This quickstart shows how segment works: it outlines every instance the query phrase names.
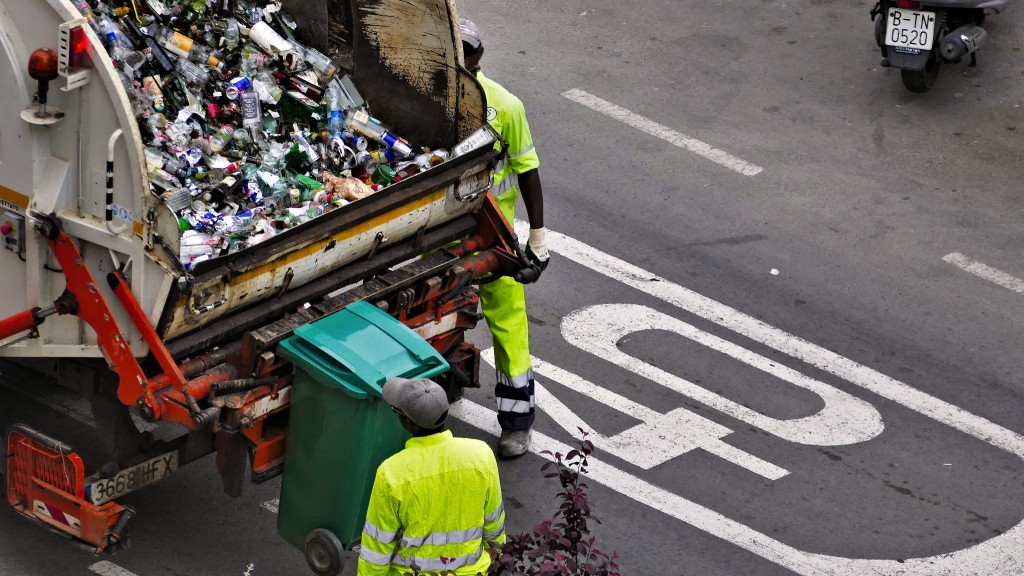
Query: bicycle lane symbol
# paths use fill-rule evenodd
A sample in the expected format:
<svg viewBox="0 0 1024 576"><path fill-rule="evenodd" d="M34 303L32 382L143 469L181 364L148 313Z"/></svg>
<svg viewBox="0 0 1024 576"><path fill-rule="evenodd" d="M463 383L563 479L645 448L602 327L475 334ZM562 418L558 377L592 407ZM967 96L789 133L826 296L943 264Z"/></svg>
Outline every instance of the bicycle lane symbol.
<svg viewBox="0 0 1024 576"><path fill-rule="evenodd" d="M836 354L563 235L549 231L550 247L570 260L718 324L1024 459L1024 438L1014 432ZM902 560L853 559L801 551L703 506L661 488L601 461L592 460L591 477L597 482L798 573L808 575L882 575L901 576L943 574L955 576L983 573L1013 575L1024 573L1024 559L1014 556L1024 543L1024 521L1000 535L968 548L935 556ZM756 413L738 414L728 401L702 389L679 390L686 394L703 394L702 402L718 402L712 405L743 420L762 419L756 425L775 426L792 441L844 443L843 437L828 433L836 419L821 419L830 406L851 406L858 409L853 435L844 441L860 442L881 432L881 420L870 405L817 381L798 379L798 373L785 380L825 396L826 408L809 419L774 422ZM645 426L657 427L657 417L671 417L638 410L635 404L540 360L536 369L544 375L576 389L599 393L599 399L642 420ZM611 309L592 306L568 315L562 325L567 339L607 358L609 353L622 355L614 347L615 337L589 338L577 333L581 322L586 325ZM629 311L646 320L617 328L626 331L655 328L674 330L707 345L720 345L714 337L656 311L639 306ZM453 408L453 415L495 435L499 434L492 410L464 400ZM743 452L719 456L768 477L784 475L785 471ZM675 388L680 385L679 379L631 358L619 358L629 370ZM713 447L724 431L676 416L699 441L699 448ZM532 451L568 451L569 446L535 431ZM546 395L540 397L540 409L551 410L570 423L580 423L558 400ZM683 445L661 454L647 454L649 465L694 447ZM757 368L758 356L737 347L733 355ZM628 430L618 438L622 446L628 446ZM797 425L787 428L786 421Z"/></svg>

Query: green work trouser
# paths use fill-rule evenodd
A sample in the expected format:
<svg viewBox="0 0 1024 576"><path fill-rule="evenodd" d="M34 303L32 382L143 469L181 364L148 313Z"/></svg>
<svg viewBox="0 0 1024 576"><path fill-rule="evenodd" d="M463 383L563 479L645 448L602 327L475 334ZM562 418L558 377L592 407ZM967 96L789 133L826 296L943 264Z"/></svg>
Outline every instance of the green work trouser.
<svg viewBox="0 0 1024 576"><path fill-rule="evenodd" d="M522 430L531 428L535 417L534 382L530 350L524 286L509 277L502 277L494 281L480 286L481 306L493 339L497 383L495 391L498 407L498 421L503 429ZM495 200L509 222L514 222L514 209L518 191L514 187Z"/></svg>

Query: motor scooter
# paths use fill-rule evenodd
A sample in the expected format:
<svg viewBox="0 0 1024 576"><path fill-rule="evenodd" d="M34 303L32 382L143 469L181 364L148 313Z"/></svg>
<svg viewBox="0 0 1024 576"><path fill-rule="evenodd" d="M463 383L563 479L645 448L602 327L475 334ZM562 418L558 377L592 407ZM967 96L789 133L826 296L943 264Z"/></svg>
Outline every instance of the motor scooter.
<svg viewBox="0 0 1024 576"><path fill-rule="evenodd" d="M875 26L875 37L882 54L881 66L901 69L902 82L908 90L918 93L926 92L935 84L942 63L959 63L965 56L970 56L970 66L976 66L976 53L986 39L987 33L982 27L988 14L997 14L1004 10L1010 0L879 0L870 13Z"/></svg>

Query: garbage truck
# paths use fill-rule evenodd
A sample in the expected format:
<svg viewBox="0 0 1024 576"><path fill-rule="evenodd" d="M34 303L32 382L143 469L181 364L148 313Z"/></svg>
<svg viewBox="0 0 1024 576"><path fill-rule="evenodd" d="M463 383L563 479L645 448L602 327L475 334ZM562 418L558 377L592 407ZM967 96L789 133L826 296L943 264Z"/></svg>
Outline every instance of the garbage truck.
<svg viewBox="0 0 1024 576"><path fill-rule="evenodd" d="M240 496L246 477L260 483L280 475L286 460L293 368L278 346L304 327L361 303L370 304L428 343L448 367L435 377L455 399L465 387L478 386L479 352L464 336L479 320L475 284L503 275L528 283L537 275L488 191L504 150L499 137L487 125L484 92L462 63L457 14L452 0L189 0L0 0L0 74L7 94L0 102L0 363L4 375L44 373L90 401L102 445L88 447L103 456L83 459L79 438L60 438L25 421L6 427L1 465L9 504L26 517L86 541L100 551L120 542L135 511L118 500L212 454L228 494ZM177 432L169 439L155 439L135 422L166 424ZM7 381L7 386L33 388L33 376Z"/></svg>

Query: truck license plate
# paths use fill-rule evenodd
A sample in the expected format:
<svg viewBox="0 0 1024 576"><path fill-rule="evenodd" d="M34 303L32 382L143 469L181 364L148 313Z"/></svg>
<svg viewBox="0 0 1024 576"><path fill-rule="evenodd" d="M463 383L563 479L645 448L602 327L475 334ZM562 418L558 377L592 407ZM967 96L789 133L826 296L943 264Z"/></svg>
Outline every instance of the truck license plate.
<svg viewBox="0 0 1024 576"><path fill-rule="evenodd" d="M934 12L890 8L888 13L886 37L886 45L901 48L906 48L920 50L930 50L934 39L934 33L936 17Z"/></svg>
<svg viewBox="0 0 1024 576"><path fill-rule="evenodd" d="M174 473L178 467L178 453L174 451L161 455L121 471L112 478L99 480L89 485L90 500L94 504L99 505L110 501L167 477Z"/></svg>

